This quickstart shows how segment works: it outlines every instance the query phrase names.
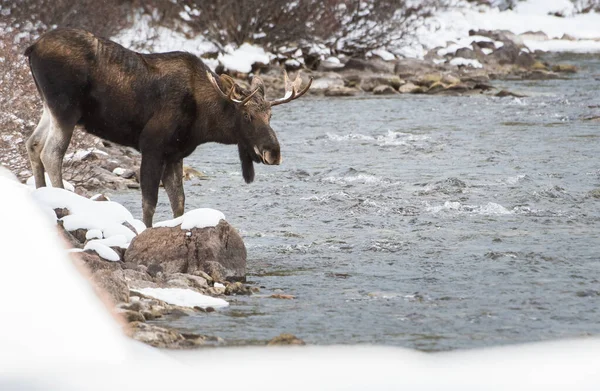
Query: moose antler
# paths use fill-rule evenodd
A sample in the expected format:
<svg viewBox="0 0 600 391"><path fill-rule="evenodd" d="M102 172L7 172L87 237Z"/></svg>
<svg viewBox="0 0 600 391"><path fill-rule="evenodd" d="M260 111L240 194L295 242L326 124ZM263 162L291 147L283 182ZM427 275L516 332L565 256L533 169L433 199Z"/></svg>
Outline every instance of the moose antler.
<svg viewBox="0 0 600 391"><path fill-rule="evenodd" d="M302 82L299 71L294 82L290 82L286 71L284 71L285 94L283 98L273 101L269 102L270 106L273 106L289 102L293 100L298 98L307 92L311 85L313 80L312 76L307 85L304 89L299 92L298 91L301 86Z"/></svg>
<svg viewBox="0 0 600 391"><path fill-rule="evenodd" d="M222 98L243 106L247 104L254 95L259 89L258 87L242 100L240 100L233 98L234 91L236 86L237 85L233 84L228 94L225 94L221 89L216 80L210 71L207 71L207 76L212 85Z"/></svg>

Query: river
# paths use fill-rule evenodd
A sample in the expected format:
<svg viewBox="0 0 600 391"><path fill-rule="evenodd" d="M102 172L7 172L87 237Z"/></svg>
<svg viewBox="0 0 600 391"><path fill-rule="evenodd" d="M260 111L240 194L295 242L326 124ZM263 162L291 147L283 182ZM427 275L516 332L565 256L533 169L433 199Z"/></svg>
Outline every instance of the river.
<svg viewBox="0 0 600 391"><path fill-rule="evenodd" d="M256 165L256 181L249 186L243 182L236 147L211 144L199 147L184 163L208 174L209 179L186 182L187 209L206 207L220 209L243 236L248 250L248 282L261 288L259 295L227 297L231 307L214 312L154 321L186 331L222 337L227 345L261 344L281 333L292 333L310 344L370 344L402 346L427 351L459 349L600 334L600 122L585 119L600 114L600 56L554 56L549 60L576 63L582 71L566 79L541 81L493 81L494 85L527 95L523 97L397 95L392 97L306 98L274 108L272 123L282 146L283 165L275 167ZM113 195L112 199L125 204L137 217L141 216L141 195L136 190ZM171 218L168 200L162 189L155 220ZM294 295L294 300L271 299L273 292Z"/></svg>

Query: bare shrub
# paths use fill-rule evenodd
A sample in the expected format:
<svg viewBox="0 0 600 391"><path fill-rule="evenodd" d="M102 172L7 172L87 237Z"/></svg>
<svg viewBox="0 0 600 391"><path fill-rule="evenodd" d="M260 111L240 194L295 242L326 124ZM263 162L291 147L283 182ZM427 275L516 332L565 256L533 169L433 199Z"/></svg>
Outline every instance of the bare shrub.
<svg viewBox="0 0 600 391"><path fill-rule="evenodd" d="M363 55L368 51L386 46L403 38L413 30L417 22L427 16L435 9L442 6L443 0L425 0L417 2L408 0L303 0L291 1L269 0L214 0L209 2L201 0L182 0L187 24L203 34L221 48L231 43L238 46L245 42L258 44L275 52L282 46L319 43L327 46L334 52L356 55Z"/></svg>
<svg viewBox="0 0 600 391"><path fill-rule="evenodd" d="M24 0L16 2L11 0L0 0L0 151L0 163L8 168L22 179L29 175L29 163L25 146L25 141L38 123L41 113L41 101L34 84L26 59L22 52L44 32L56 27L80 27L107 36L118 30L128 23L128 15L131 8L137 2L117 0L107 0L99 2L92 0ZM94 143L96 138L77 131L71 148L84 148Z"/></svg>

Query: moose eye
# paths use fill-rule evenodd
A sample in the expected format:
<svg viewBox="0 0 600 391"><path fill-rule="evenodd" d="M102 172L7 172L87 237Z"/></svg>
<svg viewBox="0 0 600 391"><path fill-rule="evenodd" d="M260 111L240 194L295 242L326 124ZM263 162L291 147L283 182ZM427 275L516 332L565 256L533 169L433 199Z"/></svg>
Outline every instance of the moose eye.
<svg viewBox="0 0 600 391"><path fill-rule="evenodd" d="M247 122L251 122L251 118L252 119L249 113L244 113L244 118Z"/></svg>

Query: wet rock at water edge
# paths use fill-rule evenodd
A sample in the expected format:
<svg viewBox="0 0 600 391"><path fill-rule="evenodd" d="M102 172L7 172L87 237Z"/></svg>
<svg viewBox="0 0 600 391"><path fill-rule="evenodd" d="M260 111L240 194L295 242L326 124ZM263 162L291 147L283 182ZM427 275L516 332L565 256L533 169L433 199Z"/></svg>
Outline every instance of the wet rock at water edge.
<svg viewBox="0 0 600 391"><path fill-rule="evenodd" d="M131 322L125 328L126 334L136 340L158 348L180 348L185 339L181 333L168 329L141 322Z"/></svg>
<svg viewBox="0 0 600 391"><path fill-rule="evenodd" d="M229 283L225 288L224 294L227 295L251 295L255 292L259 292L259 288L253 287L246 285L245 285L240 282L232 282L234 283Z"/></svg>
<svg viewBox="0 0 600 391"><path fill-rule="evenodd" d="M295 296L287 294L271 294L273 295L269 296L270 298L287 300L291 300L295 299Z"/></svg>
<svg viewBox="0 0 600 391"><path fill-rule="evenodd" d="M149 228L133 239L125 254L125 261L147 266L149 274L152 269L160 269L160 273L164 275L183 273L201 276L205 273L215 280L244 281L246 270L246 248L241 238L235 229L226 222L222 220L216 227L196 228L189 230L182 230L180 226L171 227Z"/></svg>
<svg viewBox="0 0 600 391"><path fill-rule="evenodd" d="M575 73L579 70L578 69L575 65L567 64L557 64L552 66L552 68L551 68L553 72L564 73Z"/></svg>
<svg viewBox="0 0 600 391"><path fill-rule="evenodd" d="M275 337L268 342L267 345L270 346L295 345L306 345L306 343L302 340L295 336L291 334L285 333L283 333L276 337Z"/></svg>
<svg viewBox="0 0 600 391"><path fill-rule="evenodd" d="M419 93L424 91L422 87L416 85L410 82L406 83L408 84L405 84L399 88L399 92L402 93Z"/></svg>
<svg viewBox="0 0 600 391"><path fill-rule="evenodd" d="M336 87L326 90L325 89L324 95L330 97L341 97L354 96L359 92L357 89L348 87Z"/></svg>
<svg viewBox="0 0 600 391"><path fill-rule="evenodd" d="M496 97L515 97L519 98L526 97L526 95L516 93L506 90L502 90L495 94Z"/></svg>
<svg viewBox="0 0 600 391"><path fill-rule="evenodd" d="M376 95L393 95L397 94L397 92L393 87L386 85L379 85L373 89L373 94Z"/></svg>

